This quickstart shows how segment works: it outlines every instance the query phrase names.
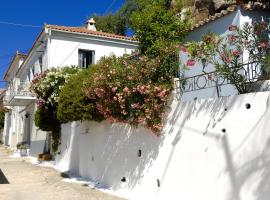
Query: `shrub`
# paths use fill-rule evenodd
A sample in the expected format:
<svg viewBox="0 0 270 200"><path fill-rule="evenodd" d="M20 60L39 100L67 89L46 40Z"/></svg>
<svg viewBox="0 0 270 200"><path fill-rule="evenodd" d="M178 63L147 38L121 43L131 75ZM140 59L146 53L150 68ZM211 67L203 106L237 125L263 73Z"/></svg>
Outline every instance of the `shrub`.
<svg viewBox="0 0 270 200"><path fill-rule="evenodd" d="M91 74L92 70L87 69L82 71L75 75L71 76L70 80L64 86L60 94L59 99L59 104L57 112L57 116L59 120L63 123L66 123L72 121L86 120L90 120L101 121L103 118L96 108L95 105L95 101L92 100L88 98L82 88L83 88L85 82L90 80L87 79L91 79Z"/></svg>
<svg viewBox="0 0 270 200"><path fill-rule="evenodd" d="M178 59L175 52L176 47L172 45L163 49L163 54L155 58L151 58L140 54L138 51L129 56L115 57L117 56L104 57L95 65L77 74L73 75L63 88L60 94L57 116L60 121L65 123L68 122L82 120L89 120L100 121L104 119L113 122L127 123L135 126L142 124L157 134L159 134L162 128L162 119L165 112L167 101L173 87L172 81L178 66Z"/></svg>
<svg viewBox="0 0 270 200"><path fill-rule="evenodd" d="M163 6L167 4L167 0L157 0L150 3L146 3L142 9L134 12L131 18L132 23L132 27L135 32L136 38L139 42L139 48L142 54L147 55L153 57L162 55L161 50L168 45L180 43L184 38L186 36L190 26L190 22L187 20L182 20L178 17L173 9L166 9L167 6Z"/></svg>
<svg viewBox="0 0 270 200"><path fill-rule="evenodd" d="M36 101L38 108L35 114L35 125L44 131L51 131L53 143L52 144L53 151L56 152L58 148L60 137L60 131L61 124L57 117L58 100L60 92L65 84L69 79L71 75L77 73L80 69L72 67L65 67L61 68L52 68L52 69L40 74L38 74L32 82L30 89L37 97L37 101Z"/></svg>

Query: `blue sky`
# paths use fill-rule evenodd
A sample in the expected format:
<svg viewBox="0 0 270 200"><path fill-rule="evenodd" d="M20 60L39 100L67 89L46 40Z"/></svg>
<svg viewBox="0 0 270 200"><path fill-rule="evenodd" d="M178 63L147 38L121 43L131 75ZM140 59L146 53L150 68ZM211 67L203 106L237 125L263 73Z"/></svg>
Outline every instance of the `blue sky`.
<svg viewBox="0 0 270 200"><path fill-rule="evenodd" d="M43 1L39 0L12 0L6 1L0 1L0 72L1 81L12 57L16 50L27 52L31 48L32 44L39 33L44 23L51 24L73 26L80 26L86 21L87 17L92 15L94 13L101 14L105 14L109 12L114 12L122 6L125 0L47 0ZM1 22L5 22L30 25L39 26L41 28L25 27L2 24Z"/></svg>

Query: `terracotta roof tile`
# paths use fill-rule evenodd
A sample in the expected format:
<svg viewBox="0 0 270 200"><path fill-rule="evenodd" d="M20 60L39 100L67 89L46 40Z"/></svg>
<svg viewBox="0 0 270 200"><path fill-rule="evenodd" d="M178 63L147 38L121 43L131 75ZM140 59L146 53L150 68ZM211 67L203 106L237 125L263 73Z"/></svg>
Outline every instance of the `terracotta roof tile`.
<svg viewBox="0 0 270 200"><path fill-rule="evenodd" d="M229 14L235 11L236 11L237 7L238 6L233 5L231 6L230 6L225 10L223 10L219 13L215 13L215 15L210 16L207 18L206 18L199 22L193 25L190 30L193 30L200 27L205 25L206 24L219 18Z"/></svg>
<svg viewBox="0 0 270 200"><path fill-rule="evenodd" d="M200 21L193 25L190 29L191 31L195 29L205 25L210 22L216 20L233 12L236 11L238 6L236 5L230 5L226 10L222 10L218 13L215 13L215 15L209 16L201 21ZM264 3L256 2L252 4L244 4L240 6L245 10L270 10L270 3Z"/></svg>
<svg viewBox="0 0 270 200"><path fill-rule="evenodd" d="M68 32L77 33L85 34L93 36L101 37L105 38L121 40L130 41L136 42L135 38L131 37L124 36L107 33L99 31L88 30L88 29L80 27L69 27L65 26L51 25L47 25L44 27L49 28L53 30L56 30Z"/></svg>

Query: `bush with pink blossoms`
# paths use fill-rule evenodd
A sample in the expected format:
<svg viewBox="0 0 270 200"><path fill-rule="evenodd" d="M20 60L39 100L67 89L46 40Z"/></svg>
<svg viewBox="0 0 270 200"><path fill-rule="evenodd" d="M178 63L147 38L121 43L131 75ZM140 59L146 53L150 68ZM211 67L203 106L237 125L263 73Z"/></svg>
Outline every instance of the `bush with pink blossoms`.
<svg viewBox="0 0 270 200"><path fill-rule="evenodd" d="M81 91L83 91L87 99L92 105L95 104L95 108L87 111L83 114L82 106L75 106L79 102L72 97L72 78L70 83L64 86L63 91L60 96L59 107L72 104L72 107L65 106L65 109L58 109L58 116L65 116L65 122L69 121L73 121L77 108L81 111L81 120L86 119L87 113L92 116L95 109L101 114L102 118L112 123L116 122L121 123L127 123L133 126L142 125L150 129L156 134L160 134L162 127L162 122L167 106L167 102L173 88L173 69L165 70L163 62L165 62L165 56L151 59L136 52L129 56L118 57L114 56L102 58L97 64L90 67L90 69L86 69L89 76L85 76L82 81ZM175 56L175 52L173 48L168 48L166 55L171 58L175 58L175 66L171 65L173 68L177 68L177 60ZM90 120L100 121L100 115L98 118L92 117ZM79 105L82 105L82 101L80 101ZM65 115L68 111L69 115ZM73 78L74 82L77 80ZM73 98L73 102L70 102Z"/></svg>
<svg viewBox="0 0 270 200"><path fill-rule="evenodd" d="M240 94L249 92L252 84L258 80L264 79L268 79L270 74L270 42L269 38L270 30L270 25L265 22L254 22L251 24L246 23L241 27L230 25L228 28L228 34L224 37L220 37L212 33L210 33L202 37L202 41L198 42L191 42L186 44L187 50L191 57L191 58L204 64L203 72L205 72L205 68L209 64L213 65L218 75L219 75L233 83ZM256 77L250 77L249 73L250 73L256 69L260 69L260 74ZM244 52L247 56L243 56Z"/></svg>

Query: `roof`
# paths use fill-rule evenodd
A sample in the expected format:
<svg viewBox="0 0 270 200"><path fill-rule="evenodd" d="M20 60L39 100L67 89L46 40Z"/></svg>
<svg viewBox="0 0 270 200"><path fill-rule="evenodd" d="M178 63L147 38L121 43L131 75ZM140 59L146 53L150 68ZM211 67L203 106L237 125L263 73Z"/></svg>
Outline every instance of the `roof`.
<svg viewBox="0 0 270 200"><path fill-rule="evenodd" d="M3 78L4 79L5 79L7 75L11 68L11 67L17 59L23 59L24 60L27 56L28 55L20 52L18 50L15 55L13 57L11 61L5 74Z"/></svg>
<svg viewBox="0 0 270 200"><path fill-rule="evenodd" d="M237 10L239 7L238 5L234 4L235 5L231 5L226 9L222 10L214 15L210 15L202 20L193 25L190 30L192 31L211 22L216 20L224 16L228 15L233 12ZM256 2L252 4L244 4L240 5L241 8L247 11L253 11L260 10L258 11L266 10L270 10L270 4L264 3Z"/></svg>
<svg viewBox="0 0 270 200"><path fill-rule="evenodd" d="M45 25L45 28L49 28L53 30L63 31L68 32L75 33L86 34L92 36L103 37L101 38L115 39L129 41L137 42L134 37L130 37L119 35L107 33L99 31L88 30L88 29L81 27L70 27L66 26L52 25Z"/></svg>
<svg viewBox="0 0 270 200"><path fill-rule="evenodd" d="M8 89L5 88L0 88L0 96Z"/></svg>

